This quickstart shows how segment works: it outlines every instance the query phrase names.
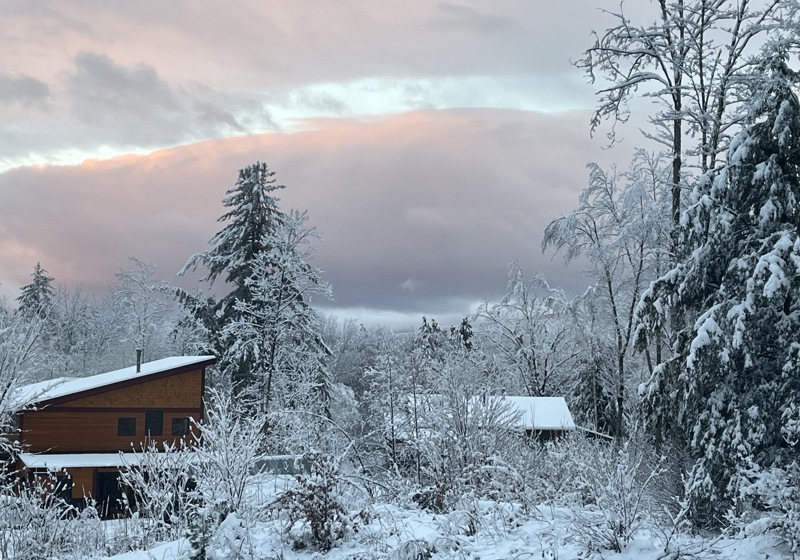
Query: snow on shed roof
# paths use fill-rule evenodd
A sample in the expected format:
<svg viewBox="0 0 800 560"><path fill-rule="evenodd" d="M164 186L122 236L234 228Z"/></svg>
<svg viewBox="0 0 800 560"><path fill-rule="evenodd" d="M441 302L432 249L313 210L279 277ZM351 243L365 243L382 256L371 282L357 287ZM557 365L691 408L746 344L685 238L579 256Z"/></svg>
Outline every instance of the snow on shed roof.
<svg viewBox="0 0 800 560"><path fill-rule="evenodd" d="M23 386L16 389L11 399L12 410L59 398L132 380L138 380L148 376L183 367L216 360L215 356L181 356L166 358L141 364L140 372L136 372L136 365L117 370L81 378L74 378L64 377Z"/></svg>
<svg viewBox="0 0 800 560"><path fill-rule="evenodd" d="M523 430L574 430L576 427L564 397L493 396L474 397L470 398L470 407L477 407L480 402L492 401L506 411L508 421ZM416 408L418 414L424 416L445 406L445 397L440 394L418 394L406 396L408 409Z"/></svg>
<svg viewBox="0 0 800 560"><path fill-rule="evenodd" d="M519 413L518 422L519 427L528 430L574 430L576 427L564 397L534 397L512 396L498 396L493 398L498 399L504 404L508 405L512 412Z"/></svg>

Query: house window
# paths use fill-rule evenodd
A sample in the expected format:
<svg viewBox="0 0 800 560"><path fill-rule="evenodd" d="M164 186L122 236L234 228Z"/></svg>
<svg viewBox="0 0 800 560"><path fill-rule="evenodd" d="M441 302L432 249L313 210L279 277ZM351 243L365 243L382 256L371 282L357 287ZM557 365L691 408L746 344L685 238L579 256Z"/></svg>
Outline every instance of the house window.
<svg viewBox="0 0 800 560"><path fill-rule="evenodd" d="M185 418L173 418L172 423L172 436L181 436L186 435L189 431L189 418L183 417Z"/></svg>
<svg viewBox="0 0 800 560"><path fill-rule="evenodd" d="M134 436L136 432L136 419L132 417L126 417L124 418L118 418L118 431L117 429L118 436Z"/></svg>
<svg viewBox="0 0 800 560"><path fill-rule="evenodd" d="M152 436L161 436L163 433L163 410L146 410L145 415L145 434Z"/></svg>

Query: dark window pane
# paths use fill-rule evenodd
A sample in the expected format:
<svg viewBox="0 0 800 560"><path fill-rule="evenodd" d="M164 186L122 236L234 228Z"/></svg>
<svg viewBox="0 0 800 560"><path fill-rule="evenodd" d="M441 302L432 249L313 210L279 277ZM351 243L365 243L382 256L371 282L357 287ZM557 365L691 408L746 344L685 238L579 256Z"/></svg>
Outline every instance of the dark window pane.
<svg viewBox="0 0 800 560"><path fill-rule="evenodd" d="M145 435L156 436L161 436L163 433L163 410L147 410L145 413Z"/></svg>
<svg viewBox="0 0 800 560"><path fill-rule="evenodd" d="M136 432L136 418L118 418L118 436L134 436Z"/></svg>
<svg viewBox="0 0 800 560"><path fill-rule="evenodd" d="M189 418L173 418L172 423L172 436L179 436L186 435L189 430Z"/></svg>

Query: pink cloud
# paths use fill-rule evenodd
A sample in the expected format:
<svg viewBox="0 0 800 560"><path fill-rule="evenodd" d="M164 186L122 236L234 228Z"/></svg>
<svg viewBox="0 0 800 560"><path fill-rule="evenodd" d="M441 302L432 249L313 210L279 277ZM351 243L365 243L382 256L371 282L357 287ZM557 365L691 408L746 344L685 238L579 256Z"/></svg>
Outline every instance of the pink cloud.
<svg viewBox="0 0 800 560"><path fill-rule="evenodd" d="M160 275L171 279L192 253L205 250L208 238L221 227L215 220L224 211L219 200L235 181L237 169L257 160L267 161L287 188L280 193L283 208L309 209L310 221L325 236L315 261L327 272L339 305L410 309L446 298L479 299L503 291L507 263L518 259L532 270L544 270L576 291L582 282L538 251L543 227L549 220L571 209L585 181L584 162L603 155L588 138L585 125L588 114L546 115L498 109L405 114L380 121L334 120L314 123L316 129L298 133L248 136L199 143L142 156L127 156L70 167L31 167L0 174L0 261L4 263L2 283L14 285L25 283L36 260L60 281L97 290L109 286L130 255L156 264ZM416 279L414 293L398 288L409 278Z"/></svg>

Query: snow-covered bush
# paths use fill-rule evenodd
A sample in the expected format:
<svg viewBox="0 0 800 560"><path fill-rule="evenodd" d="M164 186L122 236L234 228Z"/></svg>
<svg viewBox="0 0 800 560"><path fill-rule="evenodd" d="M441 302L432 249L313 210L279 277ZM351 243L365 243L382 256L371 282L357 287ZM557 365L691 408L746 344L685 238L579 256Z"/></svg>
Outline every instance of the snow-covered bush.
<svg viewBox="0 0 800 560"><path fill-rule="evenodd" d="M199 490L204 500L213 504L226 503L230 510L250 514L255 512L241 512L249 507L244 497L250 480L250 476L260 459L264 456L265 438L264 428L267 423L267 414L249 410L229 392L212 391L208 403L205 422L199 428L201 435L194 449L196 457L196 478Z"/></svg>
<svg viewBox="0 0 800 560"><path fill-rule="evenodd" d="M154 442L135 454L135 459L129 467L120 471L120 484L131 489L133 496L132 502L124 496L124 505L131 516L135 534L140 539L139 546L146 547L159 541L184 536L188 525L188 512L187 505L195 498L193 473L196 468L196 457L192 449L180 444L173 445L165 444L162 452Z"/></svg>
<svg viewBox="0 0 800 560"><path fill-rule="evenodd" d="M789 546L793 557L800 551L800 467L795 460L784 469L776 467L762 471L754 467L751 473L753 482L743 490L743 496L754 500L759 512L755 512L758 518L744 527L745 533L749 536L769 532L778 534Z"/></svg>
<svg viewBox="0 0 800 560"><path fill-rule="evenodd" d="M196 503L189 505L189 524L186 536L190 546L189 560L205 560L209 558L214 558L220 547L220 541L225 540L223 548L229 548L226 538L221 538L224 531L219 530L222 524L232 512L226 502L216 504Z"/></svg>
<svg viewBox="0 0 800 560"><path fill-rule="evenodd" d="M525 480L520 468L524 465L516 465L496 455L486 456L475 454L474 458L462 471L459 484L462 488L467 489L472 496L498 502L517 501L524 492ZM523 450L522 455L526 455Z"/></svg>
<svg viewBox="0 0 800 560"><path fill-rule="evenodd" d="M418 539L414 539L403 543L390 553L389 560L430 560L436 549L434 545L424 540Z"/></svg>
<svg viewBox="0 0 800 560"><path fill-rule="evenodd" d="M337 465L331 456L306 456L311 462L311 472L296 475L296 485L280 494L270 506L271 510L283 516L286 521L285 534L294 539L293 546L302 548L306 544L304 540L309 539L312 546L322 551L328 551L348 535L353 526L353 522L343 502L339 485L341 474ZM294 530L301 530L299 536Z"/></svg>
<svg viewBox="0 0 800 560"><path fill-rule="evenodd" d="M652 463L645 448L627 445L621 448L609 447L594 456L594 463L585 472L588 493L584 494L585 507L576 508L573 529L590 550L608 549L621 553L637 531L645 527L652 517L653 506L649 492L653 482L662 472L660 462Z"/></svg>
<svg viewBox="0 0 800 560"><path fill-rule="evenodd" d="M267 421L266 414L247 410L240 400L235 399L230 391L212 391L208 403L205 422L196 429L201 435L196 441L192 451L194 456L193 471L196 488L187 509L187 534L190 542L192 559L203 559L218 556L228 558L231 554L222 552L241 545L227 539L234 525L244 519L256 519L259 515L259 505L245 498L252 480L251 474L263 455L265 440L264 427ZM234 517L227 522L228 517L235 513ZM228 528L223 531L222 524Z"/></svg>
<svg viewBox="0 0 800 560"><path fill-rule="evenodd" d="M578 432L546 442L530 440L526 456L526 468L519 471L525 474L525 496L527 501L533 504L548 504L564 506L581 506L593 500L590 486L591 482L590 469L598 463L598 458L607 452L608 444L597 440L589 440Z"/></svg>
<svg viewBox="0 0 800 560"><path fill-rule="evenodd" d="M15 489L8 485L4 486L0 492L0 557L18 560L38 560L56 557L62 553L71 551L79 535L71 533L71 528L66 521L75 514L75 509L56 496L53 492L57 480L48 476L40 476L25 484L19 484Z"/></svg>

